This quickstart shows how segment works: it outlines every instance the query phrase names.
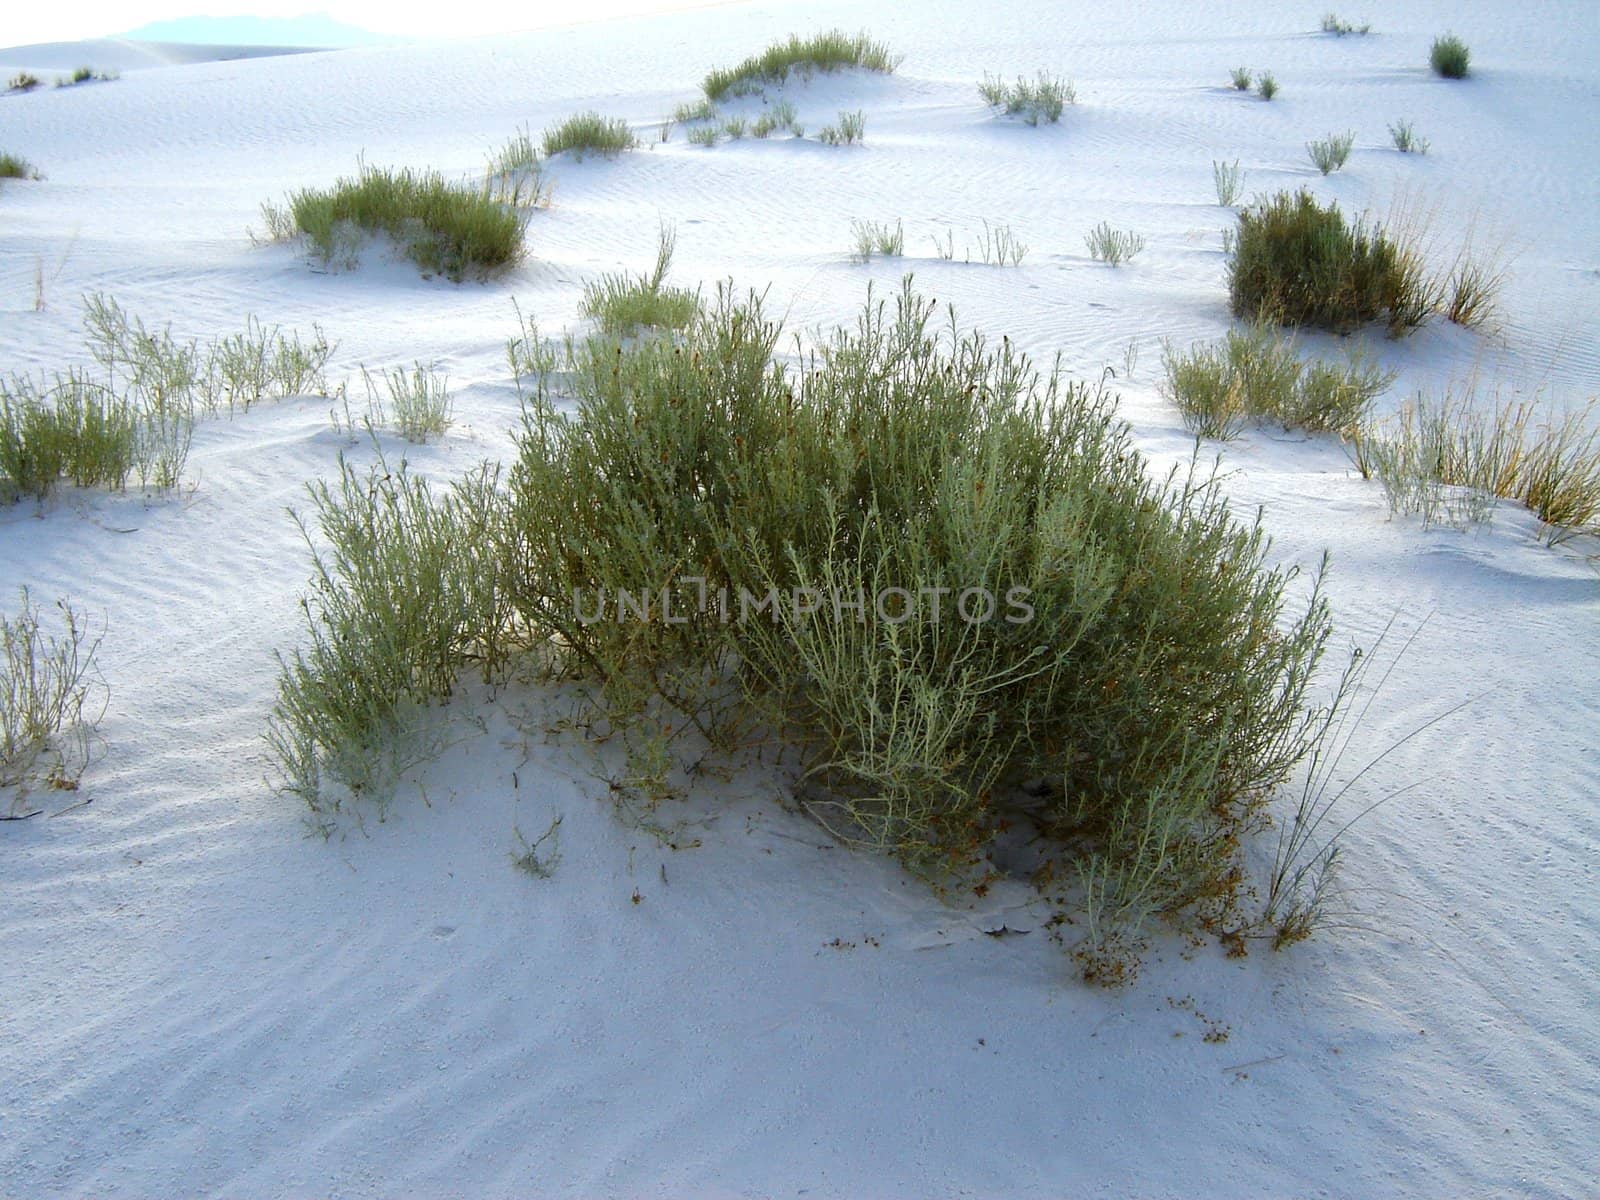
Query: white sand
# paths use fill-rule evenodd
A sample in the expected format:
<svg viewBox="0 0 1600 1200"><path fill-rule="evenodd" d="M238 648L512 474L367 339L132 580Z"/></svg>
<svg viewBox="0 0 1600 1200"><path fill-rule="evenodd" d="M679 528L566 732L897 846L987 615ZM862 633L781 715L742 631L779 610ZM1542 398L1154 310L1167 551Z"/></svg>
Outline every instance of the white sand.
<svg viewBox="0 0 1600 1200"><path fill-rule="evenodd" d="M396 799L388 818L322 842L263 780L275 650L296 644L308 560L287 512L344 448L321 400L291 400L199 427L186 495L158 500L74 493L0 510L0 596L68 597L103 621L110 705L76 811L0 826L0 1196L50 1196L1549 1196L1595 1195L1600 1121L1600 920L1596 900L1600 607L1592 544L1545 549L1529 515L1507 505L1490 528L1463 534L1394 519L1335 442L1259 429L1222 450L1242 512L1262 504L1280 556L1309 565L1330 547L1338 644L1369 644L1386 623L1421 634L1375 703L1349 768L1463 700L1468 710L1395 751L1351 794L1351 811L1405 787L1348 831L1341 924L1293 951L1238 960L1159 941L1138 983L1117 993L1083 987L1018 884L968 909L946 909L890 864L835 848L753 774L696 794L682 812L701 846L675 853L616 817L585 748L548 736L529 693L457 707L463 739ZM438 358L457 389L457 424L439 445L388 451L441 478L508 452L518 406L501 358L515 297L550 332L573 325L584 280L651 260L658 219L678 225L677 282L766 287L797 328L852 319L870 279L891 288L905 269L972 322L1091 377L1140 346L1123 407L1156 465L1186 455L1190 441L1157 391L1160 340L1217 336L1228 321L1211 160L1240 158L1248 192L1298 185L1383 216L1398 198L1433 209L1445 241L1468 228L1515 253L1499 337L1441 324L1370 348L1402 376L1382 405L1465 378L1566 403L1600 391L1600 222L1593 148L1600 133L1600 27L1587 0L1524 4L1406 1L1340 12L1378 30L1340 40L1313 32L1324 7L1144 0L1068 9L1003 4L755 4L514 37L139 70L107 84L0 97L0 147L31 159L47 179L0 185L0 367L26 372L85 361L78 296L100 290L183 336L219 337L258 317L340 339L337 372ZM248 241L260 202L375 162L471 173L510 133L592 106L644 126L694 95L700 77L791 31L864 26L906 57L896 76L826 78L786 89L813 132L843 107L866 111L865 147L750 141L705 150L675 137L612 162L556 163L555 206L532 220L527 263L490 285L432 282L373 251L353 273L317 273L293 250ZM1053 129L992 120L972 86L983 72L1041 69L1073 77L1081 99ZM1031 250L1018 270L938 262L928 235L954 226L958 250L987 220L1009 221ZM1146 234L1150 248L1120 272L1088 261L1082 235L1101 219ZM559 813L563 862L548 882L512 870L513 826L532 838ZM907 258L850 263L850 218L906 221ZM1449 84L1427 73L1428 43L1448 27L1473 48L1473 79ZM1349 128L1358 144L1345 171L1323 180L1303 143ZM1271 104L1226 88L1234 65L1273 69L1283 91ZM1385 126L1403 118L1433 143L1427 158L1394 153Z"/></svg>

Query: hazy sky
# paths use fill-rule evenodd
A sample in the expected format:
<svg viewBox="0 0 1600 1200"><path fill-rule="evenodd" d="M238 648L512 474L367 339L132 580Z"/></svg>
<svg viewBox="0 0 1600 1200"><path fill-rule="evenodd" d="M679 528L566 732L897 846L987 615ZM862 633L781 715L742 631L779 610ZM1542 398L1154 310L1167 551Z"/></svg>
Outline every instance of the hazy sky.
<svg viewBox="0 0 1600 1200"><path fill-rule="evenodd" d="M14 3L0 27L0 45L17 45L98 37L135 29L155 21L194 16L230 16L297 17L312 11L325 12L337 21L382 33L408 37L451 36L462 37L568 23L577 20L701 6L706 0L586 0L580 5L529 0L513 3L456 0L450 3L416 3L409 0L78 0L60 5Z"/></svg>

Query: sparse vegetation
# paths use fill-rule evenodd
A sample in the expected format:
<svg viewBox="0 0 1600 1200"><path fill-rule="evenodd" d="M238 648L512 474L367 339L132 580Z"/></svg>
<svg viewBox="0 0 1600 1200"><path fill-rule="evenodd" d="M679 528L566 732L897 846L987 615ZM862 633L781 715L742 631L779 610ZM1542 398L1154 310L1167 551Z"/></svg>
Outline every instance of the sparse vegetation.
<svg viewBox="0 0 1600 1200"><path fill-rule="evenodd" d="M1307 151L1313 163L1324 176L1342 168L1348 159L1354 142L1354 133L1350 132L1342 135L1330 135L1324 139L1307 143Z"/></svg>
<svg viewBox="0 0 1600 1200"><path fill-rule="evenodd" d="M864 33L853 36L835 30L807 38L791 35L786 41L774 44L761 54L747 59L734 68L713 70L704 79L703 90L708 101L716 102L759 91L766 86L782 85L792 73L806 79L814 73L856 68L882 73L892 73L899 62L883 44L873 41Z"/></svg>
<svg viewBox="0 0 1600 1200"><path fill-rule="evenodd" d="M1279 86L1272 72L1262 72L1257 81L1257 93L1263 100L1270 101L1278 94Z"/></svg>
<svg viewBox="0 0 1600 1200"><path fill-rule="evenodd" d="M1249 91L1253 83L1253 73L1249 67L1238 67L1233 69L1230 74L1231 83L1234 89L1240 91Z"/></svg>
<svg viewBox="0 0 1600 1200"><path fill-rule="evenodd" d="M522 127L490 160L486 169L486 191L492 199L499 203L517 207L535 207L548 202L549 188L543 178L543 166L530 129Z"/></svg>
<svg viewBox="0 0 1600 1200"><path fill-rule="evenodd" d="M408 371L400 366L380 373L376 380L363 367L363 378L367 389L370 425L377 427L391 427L407 441L421 445L431 437L442 436L450 426L453 405L448 386L448 376L434 365L418 362Z"/></svg>
<svg viewBox="0 0 1600 1200"><path fill-rule="evenodd" d="M1242 186L1242 176L1238 159L1230 163L1213 160L1213 178L1218 205L1225 207L1233 207L1240 198Z"/></svg>
<svg viewBox="0 0 1600 1200"><path fill-rule="evenodd" d="M898 220L892 228L886 223L852 220L852 234L855 245L854 253L856 258L863 262L870 260L874 255L897 257L903 254L904 246L903 224Z"/></svg>
<svg viewBox="0 0 1600 1200"><path fill-rule="evenodd" d="M1000 224L992 226L984 220L978 247L978 261L986 265L1019 267L1029 248L1018 238L1008 225ZM955 257L954 231L947 229L942 241L938 235L932 235L933 244L940 258L945 261L953 261ZM965 248L964 262L973 263L972 247L969 243Z"/></svg>
<svg viewBox="0 0 1600 1200"><path fill-rule="evenodd" d="M1076 92L1071 82L1041 72L1033 82L1019 75L1014 83L1008 83L1000 77L986 76L977 87L986 104L1008 115L1021 115L1029 126L1058 122L1065 105L1076 103Z"/></svg>
<svg viewBox="0 0 1600 1200"><path fill-rule="evenodd" d="M826 145L854 145L864 141L864 114L859 110L852 112L840 112L836 123L825 126L819 132L819 139Z"/></svg>
<svg viewBox="0 0 1600 1200"><path fill-rule="evenodd" d="M1600 534L1600 427L1594 402L1557 418L1542 420L1534 402L1513 402L1483 410L1470 395L1431 403L1421 395L1384 426L1363 428L1353 442L1352 455L1363 477L1382 482L1391 511L1419 515L1425 524L1460 526L1485 522L1492 517L1497 497L1523 503L1546 524L1545 540L1553 545L1581 533Z"/></svg>
<svg viewBox="0 0 1600 1200"><path fill-rule="evenodd" d="M687 139L691 144L710 147L716 145L719 139L720 129L713 125L691 127L687 132Z"/></svg>
<svg viewBox="0 0 1600 1200"><path fill-rule="evenodd" d="M666 285L665 281L675 249L676 235L670 228L664 227L659 231L656 262L650 275L609 274L584 287L583 313L596 321L602 332L611 337L621 337L642 329L683 330L693 321L701 306L699 293Z"/></svg>
<svg viewBox="0 0 1600 1200"><path fill-rule="evenodd" d="M572 116L546 130L543 136L543 150L547 159L566 152L580 159L588 152L611 156L637 148L637 139L625 120L618 118L606 118L592 110Z"/></svg>
<svg viewBox="0 0 1600 1200"><path fill-rule="evenodd" d="M1227 440L1236 436L1249 421L1273 421L1288 429L1352 435L1375 399L1395 377L1361 355L1352 355L1342 366L1320 361L1308 362L1299 358L1292 339L1276 335L1268 324L1260 323L1246 328L1230 330L1221 342L1198 344L1181 353L1168 343L1164 348L1162 394L1179 408L1187 428L1199 436Z"/></svg>
<svg viewBox="0 0 1600 1200"><path fill-rule="evenodd" d="M680 104L673 113L672 120L677 123L685 125L708 121L715 121L719 115L715 106L709 99L703 98L697 101Z"/></svg>
<svg viewBox="0 0 1600 1200"><path fill-rule="evenodd" d="M38 179L38 171L25 159L15 154L8 152L0 152L0 180L7 179Z"/></svg>
<svg viewBox="0 0 1600 1200"><path fill-rule="evenodd" d="M442 497L386 467L315 493L323 536L308 604L311 644L285 661L270 737L287 785L326 820L351 791L380 799L398 764L428 749L427 708L473 666L495 674L514 652L591 683L593 702L629 758L623 787L647 800L671 793L684 756L731 752L755 729L782 730L797 760L797 799L843 840L896 854L939 879L979 870L995 832L1017 821L1038 835L1045 894L1083 914L1078 955L1087 975L1113 982L1132 970L1145 923L1158 917L1225 935L1244 923L1240 841L1273 790L1316 743L1323 716L1306 699L1329 630L1318 586L1299 609L1288 602L1292 574L1267 567L1264 531L1234 518L1215 479L1196 469L1153 482L1105 392L1040 374L1010 343L933 327L934 308L907 285L892 307L870 299L856 330L839 330L793 372L773 355L780 334L755 297L740 301L726 288L679 345L662 339L578 347L572 368L576 407L532 402L505 493L479 474ZM673 619L663 621L651 598L634 617L584 614L671 591ZM719 617L717 596L734 609L759 596L757 612ZM826 597L865 601L842 615Z"/></svg>
<svg viewBox="0 0 1600 1200"><path fill-rule="evenodd" d="M65 601L57 601L59 633L51 633L40 610L24 587L20 597L20 609L15 617L0 616L0 787L12 791L4 817L14 819L35 815L39 810L20 812L29 784L37 781L52 789L73 790L88 760L89 740L101 714L92 710L96 691L103 692L94 663L101 638L91 635L86 618Z"/></svg>
<svg viewBox="0 0 1600 1200"><path fill-rule="evenodd" d="M1132 259L1145 247L1146 242L1141 234L1115 229L1106 222L1101 222L1085 236L1086 247L1094 260L1104 262L1114 267Z"/></svg>
<svg viewBox="0 0 1600 1200"><path fill-rule="evenodd" d="M27 72L20 72L8 81L8 90L19 92L28 92L40 86L41 80L36 76Z"/></svg>
<svg viewBox="0 0 1600 1200"><path fill-rule="evenodd" d="M1453 35L1445 35L1435 39L1430 50L1430 65L1434 73L1444 78L1460 80L1469 75L1470 52L1464 41Z"/></svg>
<svg viewBox="0 0 1600 1200"><path fill-rule="evenodd" d="M747 128L747 123L744 117L735 116L727 118L723 123L721 129L722 134L730 140L741 140L745 135Z"/></svg>
<svg viewBox="0 0 1600 1200"><path fill-rule="evenodd" d="M1408 121L1400 121L1388 125L1394 148L1403 153L1427 154L1430 142L1417 134L1412 123Z"/></svg>
<svg viewBox="0 0 1600 1200"><path fill-rule="evenodd" d="M1329 12L1322 17L1321 24L1321 31L1343 37L1350 34L1365 35L1371 32L1370 24L1365 23L1358 26L1353 23L1342 20L1335 13Z"/></svg>
<svg viewBox="0 0 1600 1200"><path fill-rule="evenodd" d="M457 281L469 274L488 274L514 264L522 255L527 208L499 200L489 182L478 188L445 180L437 171L378 168L363 164L356 179L340 179L329 189L304 189L291 193L283 206L263 205L263 214L269 237L279 241L303 236L323 263L354 266L361 234L382 234L390 237L423 272L440 272Z"/></svg>

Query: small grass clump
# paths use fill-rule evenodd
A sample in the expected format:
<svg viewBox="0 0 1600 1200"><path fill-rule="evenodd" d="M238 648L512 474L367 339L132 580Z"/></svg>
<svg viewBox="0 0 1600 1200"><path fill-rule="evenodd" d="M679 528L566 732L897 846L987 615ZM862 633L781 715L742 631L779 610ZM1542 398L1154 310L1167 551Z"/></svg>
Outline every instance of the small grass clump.
<svg viewBox="0 0 1600 1200"><path fill-rule="evenodd" d="M1257 93L1263 100L1270 101L1278 94L1279 86L1272 72L1262 72L1257 81Z"/></svg>
<svg viewBox="0 0 1600 1200"><path fill-rule="evenodd" d="M666 285L665 281L675 249L676 237L674 230L663 227L658 235L657 258L650 275L610 274L585 286L582 310L609 337L622 337L644 329L678 331L687 327L700 312L700 293Z"/></svg>
<svg viewBox="0 0 1600 1200"><path fill-rule="evenodd" d="M425 273L441 273L458 282L469 274L487 275L516 263L522 255L526 208L501 202L487 181L481 188L449 182L437 171L379 168L363 164L356 179L340 179L329 189L304 189L290 194L282 208L269 204L262 209L270 236L276 239L305 237L322 261L353 265L360 234L387 234Z"/></svg>
<svg viewBox="0 0 1600 1200"><path fill-rule="evenodd" d="M765 139L777 130L788 130L792 137L803 137L804 130L798 119L797 112L792 102L780 99L753 121L751 128L752 135L759 139Z"/></svg>
<svg viewBox="0 0 1600 1200"><path fill-rule="evenodd" d="M1238 201L1242 192L1242 175L1237 158L1231 164L1221 161L1213 160L1213 175L1214 185L1218 205L1225 207L1233 207Z"/></svg>
<svg viewBox="0 0 1600 1200"><path fill-rule="evenodd" d="M448 384L448 376L435 365L416 362L409 371L403 367L396 367L380 373L376 379L363 367L363 378L367 389L370 427L391 427L407 441L416 444L426 443L430 437L442 437L452 422L453 405Z"/></svg>
<svg viewBox="0 0 1600 1200"><path fill-rule="evenodd" d="M1412 123L1408 121L1398 121L1388 126L1394 148L1402 153L1427 154L1430 142L1417 134Z"/></svg>
<svg viewBox="0 0 1600 1200"><path fill-rule="evenodd" d="M886 223L852 220L852 234L855 244L854 255L859 261L867 262L875 255L890 257L902 256L904 249L903 225L898 219L892 228Z"/></svg>
<svg viewBox="0 0 1600 1200"><path fill-rule="evenodd" d="M41 611L25 588L21 592L19 612L13 617L0 614L0 788L14 789L5 813L7 820L35 815L40 810L20 811L28 784L35 779L60 790L73 790L88 759L89 739L100 715L92 711L95 692L102 689L94 663L101 639L91 635L86 618L64 601L58 601L60 633L51 633Z"/></svg>
<svg viewBox="0 0 1600 1200"><path fill-rule="evenodd" d="M647 800L671 794L684 764L777 734L783 741L797 800L842 841L896 855L941 882L981 878L995 839L1017 828L1036 849L1036 881L1049 900L1078 915L1084 973L1113 983L1133 970L1141 934L1156 919L1233 938L1250 923L1240 847L1276 786L1317 746L1326 717L1307 698L1330 628L1319 586L1291 602L1292 572L1271 567L1263 527L1234 517L1216 479L1195 468L1153 481L1106 392L1039 372L1013 345L941 325L908 283L892 305L869 299L855 328L838 330L793 368L774 353L783 332L752 298L724 289L679 342L589 343L575 351L572 403L531 402L505 489L486 471L441 494L383 467L315 492L319 523L306 648L285 659L269 737L287 786L326 821L352 793L379 797L396 768L437 743L427 713L473 667L493 677L518 656L586 687L595 713L629 760L618 786Z"/></svg>
<svg viewBox="0 0 1600 1200"><path fill-rule="evenodd" d="M899 62L883 44L873 41L864 33L853 36L836 30L804 38L795 34L732 68L712 70L704 79L703 90L708 101L716 102L756 92L769 85L782 85L792 73L806 79L813 74L855 68L881 73L892 73Z"/></svg>
<svg viewBox="0 0 1600 1200"><path fill-rule="evenodd" d="M572 116L546 130L543 136L543 149L546 157L550 158L562 153L571 153L580 160L587 152L611 156L637 148L638 140L626 122L620 118L606 118L592 110Z"/></svg>
<svg viewBox="0 0 1600 1200"><path fill-rule="evenodd" d="M1357 25L1340 19L1336 14L1329 12L1324 14L1321 21L1321 31L1342 37L1353 34L1360 35L1370 34L1371 28L1370 24Z"/></svg>
<svg viewBox="0 0 1600 1200"><path fill-rule="evenodd" d="M818 132L819 139L826 145L855 145L864 141L864 114L859 110L851 112L840 112L836 123L825 126Z"/></svg>
<svg viewBox="0 0 1600 1200"><path fill-rule="evenodd" d="M1321 206L1307 190L1296 193L1280 192L1240 214L1228 275L1233 314L1250 319L1262 318L1295 325L1306 324L1346 332L1383 317L1397 334L1421 324L1433 310L1433 300L1417 256L1391 240L1382 230L1359 219L1349 223L1336 204Z"/></svg>
<svg viewBox="0 0 1600 1200"><path fill-rule="evenodd" d="M1307 151L1313 163L1324 176L1342 168L1346 162L1353 147L1354 139L1353 131L1342 135L1329 135L1326 139L1307 142Z"/></svg>
<svg viewBox="0 0 1600 1200"><path fill-rule="evenodd" d="M543 165L530 129L524 126L491 157L486 168L486 191L496 202L516 207L535 207L547 202L550 190L543 178Z"/></svg>
<svg viewBox="0 0 1600 1200"><path fill-rule="evenodd" d="M1342 365L1300 360L1292 339L1278 336L1262 322L1243 329L1231 329L1221 342L1198 344L1181 353L1169 344L1164 349L1162 394L1179 408L1187 428L1198 436L1231 440L1251 421L1273 421L1285 428L1350 435L1359 426L1373 401L1395 378L1358 354Z"/></svg>
<svg viewBox="0 0 1600 1200"><path fill-rule="evenodd" d="M720 135L720 127L713 125L691 127L687 132L687 139L691 144L709 147L713 147L718 143Z"/></svg>
<svg viewBox="0 0 1600 1200"><path fill-rule="evenodd" d="M1385 426L1363 428L1352 443L1352 455L1363 477L1381 481L1391 511L1421 516L1424 523L1459 527L1486 522L1492 517L1497 498L1522 502L1546 524L1544 540L1553 545L1580 534L1600 534L1600 428L1594 403L1556 419L1542 420L1534 402L1512 402L1483 411L1471 395L1432 403L1420 395Z"/></svg>
<svg viewBox="0 0 1600 1200"><path fill-rule="evenodd" d="M0 180L7 179L39 179L38 171L25 159L13 153L7 152L0 152Z"/></svg>
<svg viewBox="0 0 1600 1200"><path fill-rule="evenodd" d="M1033 82L1019 75L1014 83L1008 83L1000 77L986 76L977 89L987 105L1006 115L1021 115L1028 126L1036 126L1042 122L1050 124L1057 123L1066 105L1076 103L1076 92L1071 82L1041 72Z"/></svg>
<svg viewBox="0 0 1600 1200"><path fill-rule="evenodd" d="M1117 267L1135 257L1146 245L1145 238L1141 234L1115 229L1106 222L1101 222L1085 236L1085 243L1092 259Z"/></svg>
<svg viewBox="0 0 1600 1200"><path fill-rule="evenodd" d="M18 92L26 92L34 90L41 85L41 80L36 76L28 72L20 72L8 81L8 90Z"/></svg>
<svg viewBox="0 0 1600 1200"><path fill-rule="evenodd" d="M1430 66L1435 74L1448 79L1465 79L1469 73L1470 50L1461 39L1453 35L1444 35L1435 39L1430 49Z"/></svg>
<svg viewBox="0 0 1600 1200"><path fill-rule="evenodd" d="M1230 71L1230 81L1235 90L1247 92L1251 89L1254 81L1252 70L1247 67L1236 67Z"/></svg>
<svg viewBox="0 0 1600 1200"><path fill-rule="evenodd" d="M709 121L715 121L719 115L716 107L711 100L703 98L697 101L680 104L674 111L672 118L673 122L686 125Z"/></svg>
<svg viewBox="0 0 1600 1200"><path fill-rule="evenodd" d="M724 120L721 127L721 133L729 140L743 140L749 125L743 116L734 116Z"/></svg>

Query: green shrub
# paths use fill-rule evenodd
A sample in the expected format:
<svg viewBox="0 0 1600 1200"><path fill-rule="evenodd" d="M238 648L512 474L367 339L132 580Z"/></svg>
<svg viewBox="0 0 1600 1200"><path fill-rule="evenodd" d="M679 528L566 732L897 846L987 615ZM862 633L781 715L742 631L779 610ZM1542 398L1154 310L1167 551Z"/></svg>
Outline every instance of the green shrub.
<svg viewBox="0 0 1600 1200"><path fill-rule="evenodd" d="M13 91L28 92L40 86L41 80L36 76L27 72L21 72L11 78L8 84L8 89Z"/></svg>
<svg viewBox="0 0 1600 1200"><path fill-rule="evenodd" d="M988 105L1009 115L1022 115L1028 125L1035 126L1041 122L1057 123L1066 105L1076 103L1075 90L1070 82L1041 72L1035 81L1031 82L1020 76L1010 85L999 77L985 77L978 87L981 96Z"/></svg>
<svg viewBox="0 0 1600 1200"><path fill-rule="evenodd" d="M1363 477L1382 482L1391 511L1420 515L1425 524L1467 525L1490 520L1498 497L1523 503L1546 524L1545 540L1552 546L1579 534L1600 534L1600 439L1594 403L1553 420L1538 421L1539 411L1533 402L1512 402L1483 412L1470 396L1431 403L1420 395L1385 426L1362 428L1352 443L1352 455Z"/></svg>
<svg viewBox="0 0 1600 1200"><path fill-rule="evenodd" d="M1313 163L1324 176L1340 169L1346 162L1353 147L1354 133L1347 133L1343 135L1330 135L1325 139L1307 143L1307 151Z"/></svg>
<svg viewBox="0 0 1600 1200"><path fill-rule="evenodd" d="M1253 82L1253 75L1251 69L1246 67L1236 67L1230 73L1230 78L1233 88L1240 91L1249 91Z"/></svg>
<svg viewBox="0 0 1600 1200"><path fill-rule="evenodd" d="M1453 79L1464 79L1469 73L1470 51L1463 41L1453 35L1445 35L1435 39L1430 50L1430 64L1434 73L1444 78Z"/></svg>
<svg viewBox="0 0 1600 1200"><path fill-rule="evenodd" d="M424 272L438 272L458 281L470 273L485 274L508 267L521 258L527 210L498 201L487 184L481 188L448 182L436 171L380 168L362 165L356 179L340 179L331 189L305 189L289 194L285 208L263 206L269 232L275 237L304 236L322 261L354 263L354 234L387 234Z"/></svg>
<svg viewBox="0 0 1600 1200"><path fill-rule="evenodd" d="M692 322L701 309L699 293L665 285L675 247L675 232L663 227L658 237L657 259L652 274L634 277L623 274L609 274L584 287L583 314L595 320L602 332L611 337L621 337L641 329L682 330Z"/></svg>
<svg viewBox="0 0 1600 1200"><path fill-rule="evenodd" d="M837 123L823 127L819 132L819 139L826 145L854 145L864 141L864 114L859 110L852 112L839 112Z"/></svg>
<svg viewBox="0 0 1600 1200"><path fill-rule="evenodd" d="M528 128L523 126L490 160L486 170L486 191L498 203L522 207L534 207L547 202L549 189L543 178L543 167L537 147Z"/></svg>
<svg viewBox="0 0 1600 1200"><path fill-rule="evenodd" d="M1085 241L1087 249L1094 260L1105 262L1115 267L1135 257L1145 246L1146 242L1142 235L1128 231L1116 230L1106 222L1102 222L1086 235Z"/></svg>
<svg viewBox="0 0 1600 1200"><path fill-rule="evenodd" d="M1334 13L1328 12L1322 17L1321 28L1323 32L1330 33L1340 37L1352 34L1367 35L1371 30L1370 24L1363 24L1359 26L1342 20Z"/></svg>
<svg viewBox="0 0 1600 1200"><path fill-rule="evenodd" d="M542 147L547 158L569 151L579 158L590 152L611 156L636 148L639 143L627 123L620 118L605 118L592 110L570 117L545 131Z"/></svg>
<svg viewBox="0 0 1600 1200"><path fill-rule="evenodd" d="M716 121L718 114L715 105L708 99L703 98L697 101L681 104L675 109L672 120L680 124L690 124L706 121Z"/></svg>
<svg viewBox="0 0 1600 1200"><path fill-rule="evenodd" d="M448 386L448 377L434 365L415 362L410 372L399 366L380 373L377 384L363 367L363 376L368 395L369 427L391 427L410 443L423 444L431 437L443 436L451 424L452 403Z"/></svg>
<svg viewBox="0 0 1600 1200"><path fill-rule="evenodd" d="M1279 86L1271 72L1262 72L1257 81L1257 92L1263 100L1271 101L1279 91Z"/></svg>
<svg viewBox="0 0 1600 1200"><path fill-rule="evenodd" d="M1230 330L1222 342L1194 345L1186 352L1178 352L1169 344L1164 349L1162 394L1179 408L1187 428L1199 436L1230 440L1250 421L1272 420L1287 429L1337 433L1352 437L1376 397L1393 381L1394 375L1356 353L1344 365L1300 360L1290 339L1275 336L1268 326L1260 324L1248 328Z"/></svg>
<svg viewBox="0 0 1600 1200"><path fill-rule="evenodd" d="M1400 121L1389 125L1389 129L1394 147L1402 153L1426 154L1429 148L1428 140L1417 135L1411 122Z"/></svg>
<svg viewBox="0 0 1600 1200"><path fill-rule="evenodd" d="M1419 256L1411 247L1395 243L1381 229L1362 220L1348 223L1336 204L1323 207L1305 189L1297 193L1280 192L1241 213L1229 269L1230 298L1235 316L1271 319L1286 324L1307 324L1345 332L1382 317L1396 335L1422 324L1437 306L1434 285L1427 279Z"/></svg>
<svg viewBox="0 0 1600 1200"><path fill-rule="evenodd" d="M721 133L730 140L742 140L748 128L748 122L742 117L735 116L725 119L721 128Z"/></svg>
<svg viewBox="0 0 1600 1200"><path fill-rule="evenodd" d="M91 637L84 617L64 601L58 601L60 634L51 634L26 589L21 590L21 611L14 617L0 616L0 787L18 789L8 806L10 817L35 815L18 811L28 781L40 776L47 786L72 789L88 759L88 739L100 715L92 712L92 697L99 686L94 661L101 638ZM48 769L39 770L41 757L52 761Z"/></svg>
<svg viewBox="0 0 1600 1200"><path fill-rule="evenodd" d="M891 257L897 257L903 254L904 248L903 224L898 220L893 228L884 223L853 220L852 231L855 244L855 257L864 262L869 260L874 254Z"/></svg>
<svg viewBox="0 0 1600 1200"><path fill-rule="evenodd" d="M718 126L712 125L694 127L688 130L687 139L692 144L710 147L717 144L721 132Z"/></svg>
<svg viewBox="0 0 1600 1200"><path fill-rule="evenodd" d="M1242 176L1237 158L1230 164L1220 161L1213 160L1213 172L1214 184L1218 205L1225 207L1232 207L1237 203L1241 193L1241 184Z"/></svg>
<svg viewBox="0 0 1600 1200"><path fill-rule="evenodd" d="M38 178L37 172L28 161L12 153L0 153L0 179L23 179Z"/></svg>
<svg viewBox="0 0 1600 1200"><path fill-rule="evenodd" d="M872 41L865 33L854 36L835 30L807 38L791 35L786 41L773 44L761 54L747 59L734 68L713 70L704 79L703 90L708 100L714 102L756 92L768 85L781 85L793 73L805 78L814 73L856 68L882 73L892 73L898 63L883 44Z"/></svg>
<svg viewBox="0 0 1600 1200"><path fill-rule="evenodd" d="M765 138L775 131L786 128L793 137L803 136L803 128L799 123L794 105L785 99L774 104L751 124L751 133L757 138Z"/></svg>

